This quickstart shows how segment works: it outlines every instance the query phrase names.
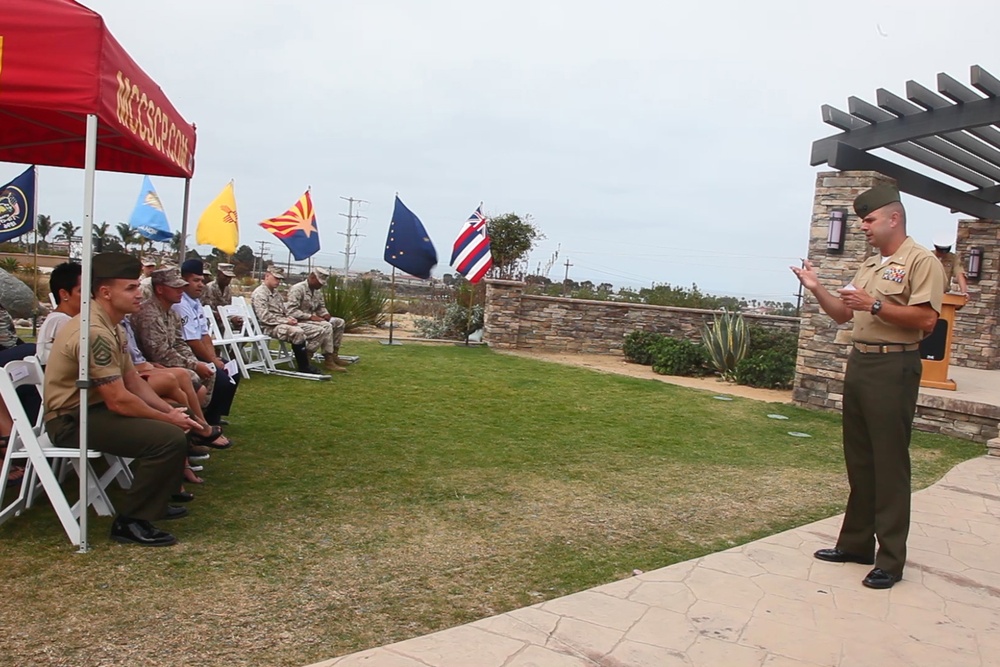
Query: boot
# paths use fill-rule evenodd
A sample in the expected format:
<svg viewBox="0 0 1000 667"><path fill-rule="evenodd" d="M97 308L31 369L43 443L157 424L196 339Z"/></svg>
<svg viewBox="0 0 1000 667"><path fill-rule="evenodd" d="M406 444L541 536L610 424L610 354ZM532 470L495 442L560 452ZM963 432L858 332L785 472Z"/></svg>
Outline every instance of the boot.
<svg viewBox="0 0 1000 667"><path fill-rule="evenodd" d="M342 372L346 373L346 370L340 362L336 354L328 354L324 355L324 370L335 372Z"/></svg>
<svg viewBox="0 0 1000 667"><path fill-rule="evenodd" d="M293 352L296 362L298 372L314 374L320 374L319 369L318 369L310 364L307 348L304 344L293 344L292 347Z"/></svg>
<svg viewBox="0 0 1000 667"><path fill-rule="evenodd" d="M351 362L344 360L339 357L339 348L334 348L332 356L335 362L338 366L345 367L351 365Z"/></svg>

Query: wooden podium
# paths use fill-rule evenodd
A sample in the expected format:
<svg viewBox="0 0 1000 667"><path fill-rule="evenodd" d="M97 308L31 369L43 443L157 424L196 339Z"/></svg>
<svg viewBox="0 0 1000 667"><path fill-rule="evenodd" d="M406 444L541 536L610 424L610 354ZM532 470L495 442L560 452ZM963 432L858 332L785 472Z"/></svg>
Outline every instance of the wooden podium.
<svg viewBox="0 0 1000 667"><path fill-rule="evenodd" d="M965 305L968 297L963 295L946 293L942 301L942 310L934 331L920 344L920 349L922 364L922 373L920 386L953 391L957 389L956 383L948 378L951 343L956 311Z"/></svg>

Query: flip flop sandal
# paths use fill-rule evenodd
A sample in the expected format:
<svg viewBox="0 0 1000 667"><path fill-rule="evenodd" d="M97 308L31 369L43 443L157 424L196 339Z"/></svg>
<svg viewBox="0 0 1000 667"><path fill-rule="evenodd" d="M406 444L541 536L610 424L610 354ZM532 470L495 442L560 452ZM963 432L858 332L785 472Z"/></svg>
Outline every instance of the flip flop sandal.
<svg viewBox="0 0 1000 667"><path fill-rule="evenodd" d="M192 444L199 445L221 450L231 448L234 443L227 438L226 444L222 445L215 442L219 437L223 436L222 428L216 426L211 426L211 431L209 435L205 436L192 433L188 435Z"/></svg>

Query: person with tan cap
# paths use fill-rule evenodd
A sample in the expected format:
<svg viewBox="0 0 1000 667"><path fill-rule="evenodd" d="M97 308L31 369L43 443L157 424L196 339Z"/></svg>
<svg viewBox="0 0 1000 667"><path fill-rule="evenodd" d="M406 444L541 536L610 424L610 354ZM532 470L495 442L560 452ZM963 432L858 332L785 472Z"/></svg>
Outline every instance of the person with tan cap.
<svg viewBox="0 0 1000 667"><path fill-rule="evenodd" d="M291 344L298 371L302 373L321 374L319 369L312 365L309 360L312 353L318 349L332 353L333 347L332 326L327 322L301 321L291 316L284 298L277 289L284 277L284 271L279 267L272 265L267 268L262 282L251 295L251 304L263 332L271 337ZM344 370L335 364L338 370Z"/></svg>
<svg viewBox="0 0 1000 667"><path fill-rule="evenodd" d="M875 566L861 582L868 588L888 589L902 578L910 519L910 439L922 368L918 343L933 330L941 310L945 276L933 254L913 241L906 231L906 214L896 187L883 185L862 193L853 201L861 230L878 253L864 260L851 282L833 294L824 287L809 260L801 267L790 267L805 288L814 294L821 308L838 324L853 320L853 348L849 353L843 391L843 444L850 491L845 514L836 547L815 551L816 559L839 563L852 562Z"/></svg>
<svg viewBox="0 0 1000 667"><path fill-rule="evenodd" d="M321 267L316 267L310 272L305 281L299 282L290 289L286 298L286 303L289 315L301 322L327 323L331 324L331 334L332 350L321 349L325 359L324 368L336 372L341 371L351 363L341 359L339 354L346 322L343 319L331 316L326 307L323 289L329 277L329 271Z"/></svg>
<svg viewBox="0 0 1000 667"><path fill-rule="evenodd" d="M149 257L142 257L140 261L142 271L139 279L142 298L144 300L148 299L152 296L151 275L157 266L156 261Z"/></svg>
<svg viewBox="0 0 1000 667"><path fill-rule="evenodd" d="M934 238L934 256L940 261L945 274L945 292L951 292L952 279L956 281L959 287L958 295L968 295L968 285L961 260L956 253L951 252L952 240L944 235Z"/></svg>

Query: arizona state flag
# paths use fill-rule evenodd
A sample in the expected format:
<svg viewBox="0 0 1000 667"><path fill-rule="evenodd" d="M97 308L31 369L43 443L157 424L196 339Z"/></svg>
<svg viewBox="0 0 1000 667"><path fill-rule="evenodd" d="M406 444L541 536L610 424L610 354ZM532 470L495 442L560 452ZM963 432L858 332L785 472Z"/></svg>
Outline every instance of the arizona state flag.
<svg viewBox="0 0 1000 667"><path fill-rule="evenodd" d="M33 230L34 226L35 187L36 183L35 167L32 166L16 178L0 188L0 242L21 236Z"/></svg>
<svg viewBox="0 0 1000 667"><path fill-rule="evenodd" d="M200 216L196 232L196 243L200 245L211 245L228 254L236 253L239 241L239 233L238 220L233 181L230 181L223 190L206 208Z"/></svg>
<svg viewBox="0 0 1000 667"><path fill-rule="evenodd" d="M292 254L296 261L301 261L317 253L320 249L320 243L316 220L309 189L307 190L292 207L280 216L263 221L259 225L274 235L283 242Z"/></svg>

